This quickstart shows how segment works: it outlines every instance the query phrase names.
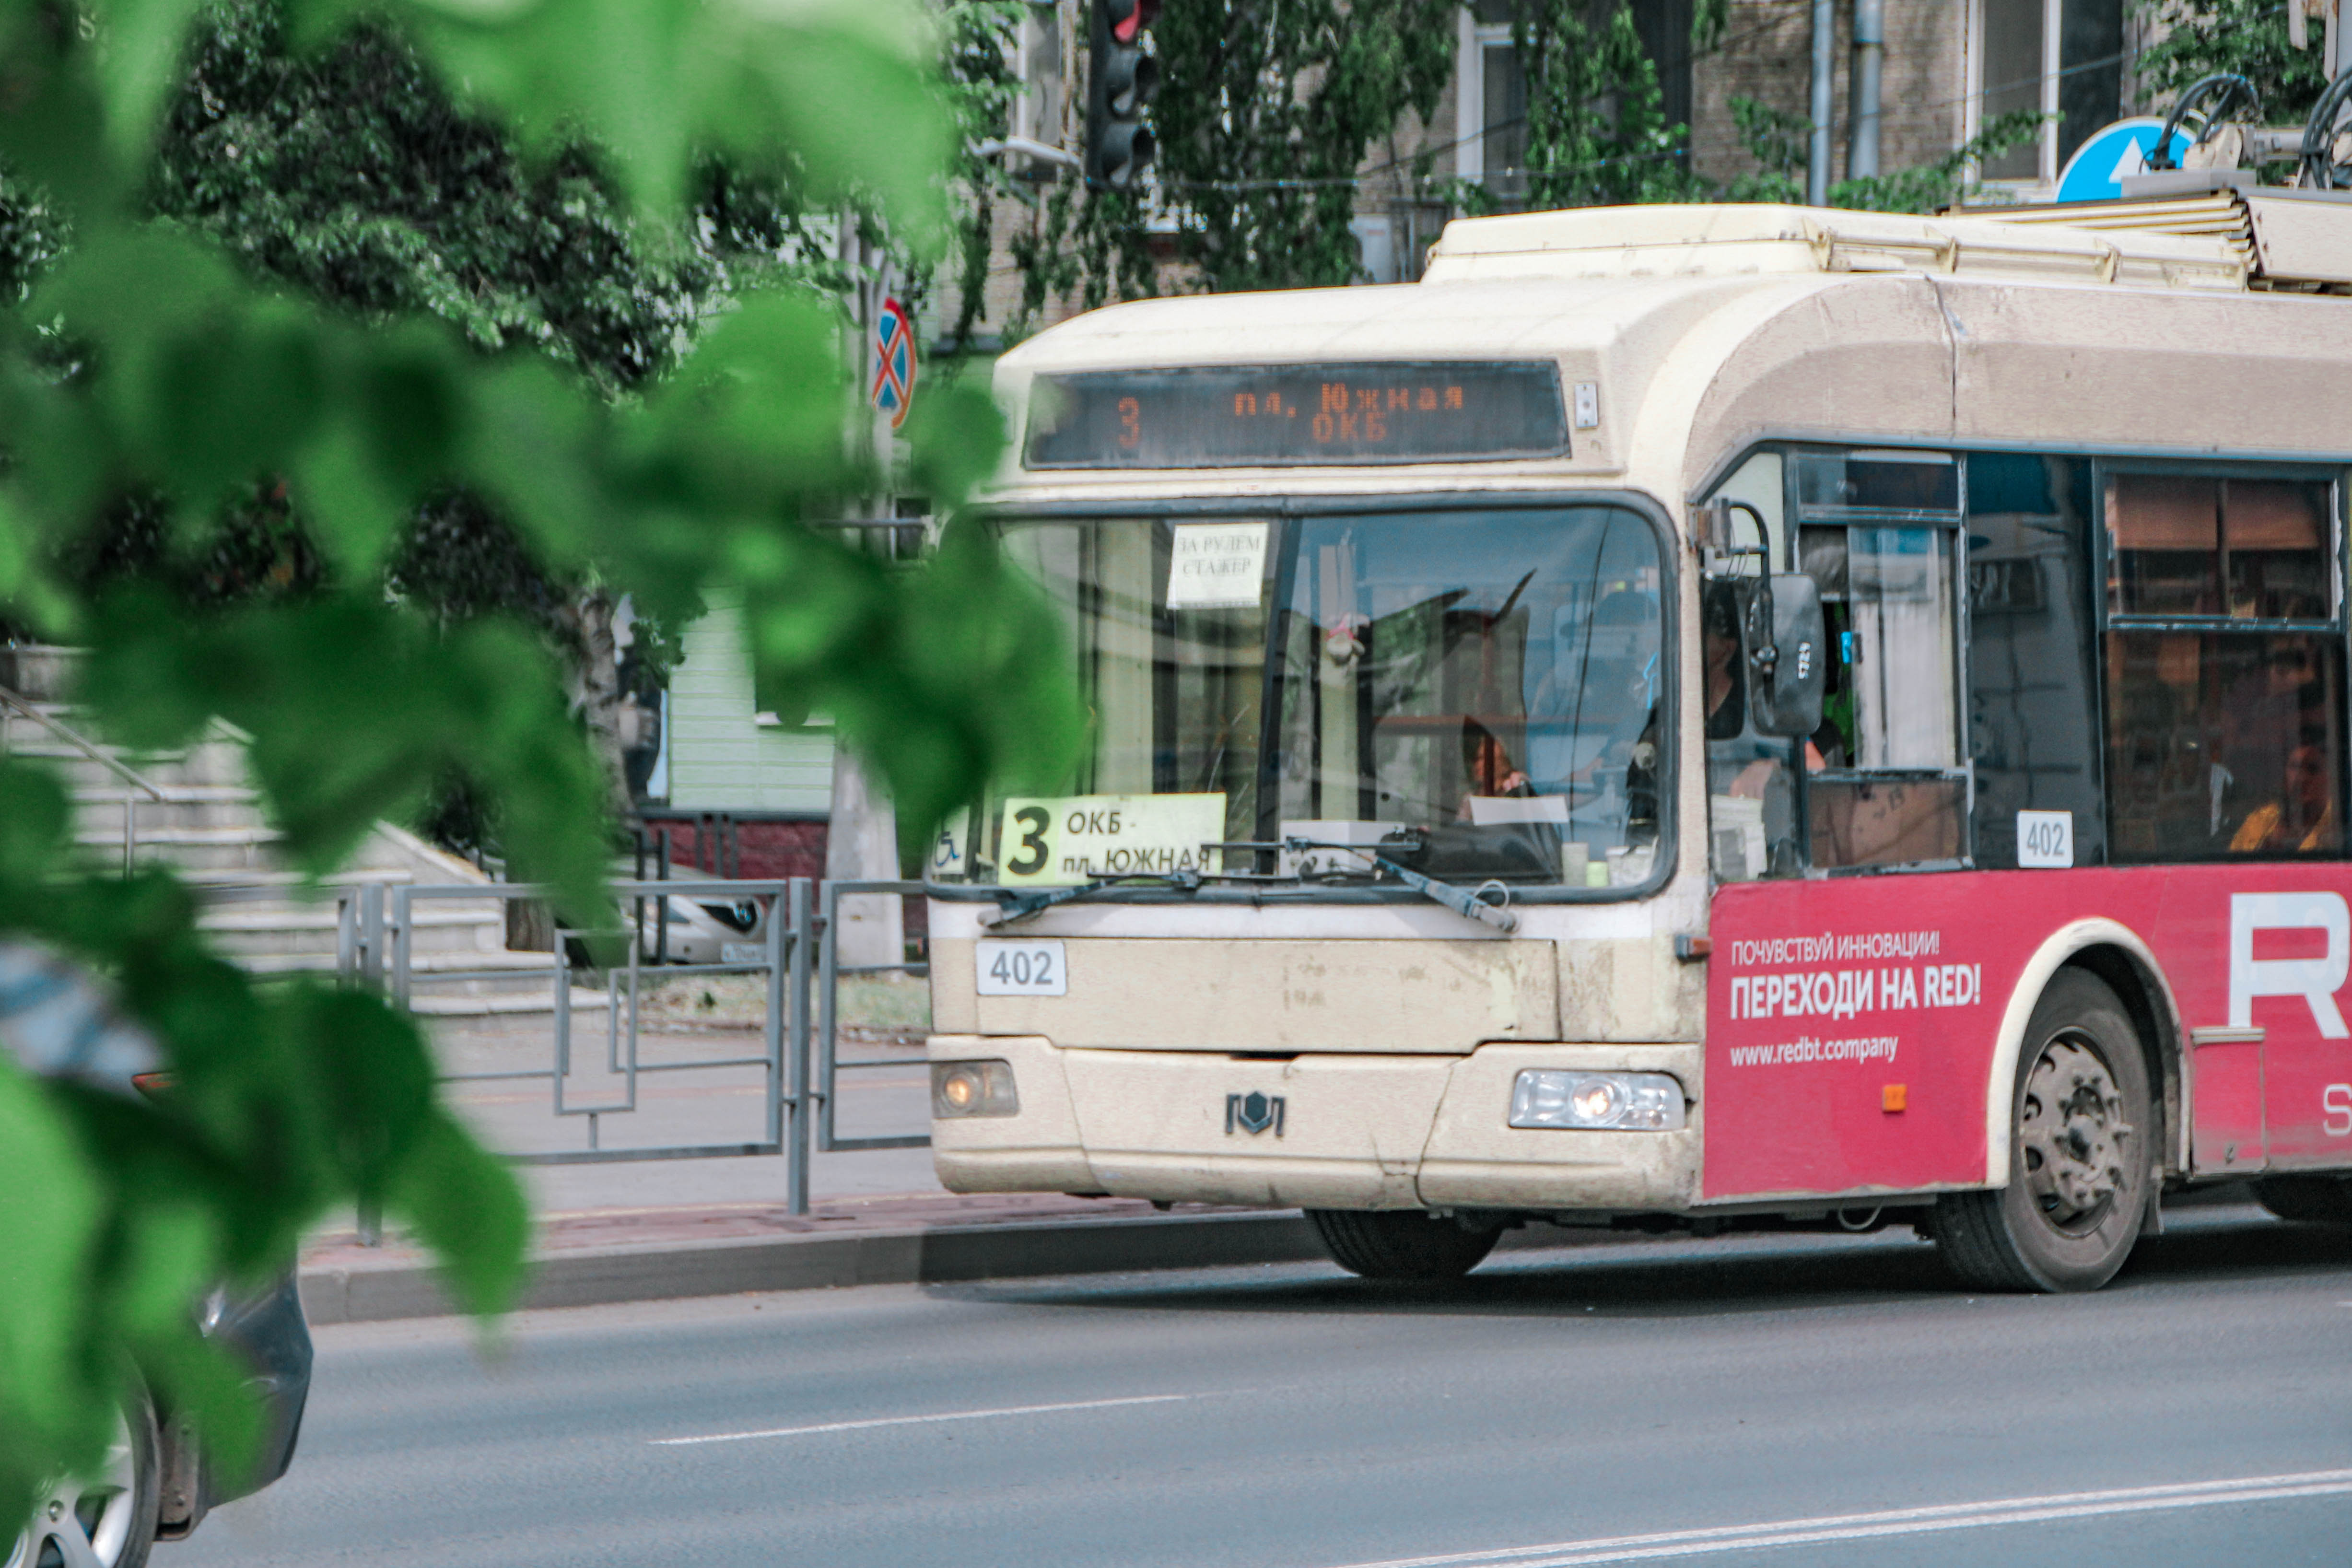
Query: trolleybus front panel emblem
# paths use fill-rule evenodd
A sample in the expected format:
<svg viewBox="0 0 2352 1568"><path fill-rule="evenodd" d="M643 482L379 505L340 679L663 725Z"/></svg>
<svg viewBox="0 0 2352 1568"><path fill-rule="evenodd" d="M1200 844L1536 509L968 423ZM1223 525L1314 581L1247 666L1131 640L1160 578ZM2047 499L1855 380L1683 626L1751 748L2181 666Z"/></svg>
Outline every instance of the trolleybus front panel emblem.
<svg viewBox="0 0 2352 1568"><path fill-rule="evenodd" d="M1258 1091L1227 1094L1225 1100L1225 1131L1229 1136L1238 1131L1257 1136L1271 1129L1276 1138L1283 1137L1286 1108L1285 1097L1266 1095Z"/></svg>

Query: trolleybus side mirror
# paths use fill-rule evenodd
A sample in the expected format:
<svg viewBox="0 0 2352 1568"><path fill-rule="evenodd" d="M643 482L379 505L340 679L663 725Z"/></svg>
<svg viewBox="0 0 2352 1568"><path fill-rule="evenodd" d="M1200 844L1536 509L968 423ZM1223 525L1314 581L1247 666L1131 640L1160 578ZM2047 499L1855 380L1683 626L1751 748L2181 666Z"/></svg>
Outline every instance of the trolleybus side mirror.
<svg viewBox="0 0 2352 1568"><path fill-rule="evenodd" d="M1709 568L1742 556L1757 557L1761 576L1737 578L1747 590L1740 626L1749 721L1758 733L1780 736L1809 736L1821 723L1825 675L1826 632L1817 584L1807 574L1773 574L1769 526L1759 510L1745 501L1723 498L1700 509L1696 516L1696 541ZM1753 522L1759 543L1740 543L1732 521L1734 512L1745 512Z"/></svg>
<svg viewBox="0 0 2352 1568"><path fill-rule="evenodd" d="M1748 667L1749 717L1754 729L1760 734L1794 737L1811 735L1822 723L1826 667L1826 631L1818 584L1806 574L1780 574L1762 580L1752 595L1743 626L1743 642Z"/></svg>

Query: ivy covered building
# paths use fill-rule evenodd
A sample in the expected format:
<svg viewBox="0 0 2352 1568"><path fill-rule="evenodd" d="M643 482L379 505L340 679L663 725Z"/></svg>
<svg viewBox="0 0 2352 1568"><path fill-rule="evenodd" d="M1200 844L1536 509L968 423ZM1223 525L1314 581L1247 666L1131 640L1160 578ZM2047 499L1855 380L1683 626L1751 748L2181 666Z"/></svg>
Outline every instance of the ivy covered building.
<svg viewBox="0 0 2352 1568"><path fill-rule="evenodd" d="M1296 39L1265 41L1238 74L1222 45L1237 0L1167 0L1151 32L1163 76L1152 119L1162 146L1150 198L1130 210L1082 195L1066 163L1011 153L991 216L986 291L970 328L980 344L1021 335L1095 303L1143 291L1410 279L1444 222L1467 212L1646 200L1777 199L1802 190L1811 73L1813 0L1328 0ZM2151 28L2135 0L1885 0L1881 169L1947 172L1906 190L1980 189L1975 199L2042 200L2083 138L2146 100L2138 64ZM1013 63L1021 88L1008 116L1013 142L1078 153L1083 133L1084 0L1027 6ZM1853 0L1835 0L1833 181L1846 178ZM2010 140L1990 156L1961 156L1998 124ZM949 287L933 313L955 321L961 293ZM2042 118L2037 128L2001 119L2021 110ZM1348 231L1343 248L1324 242L1337 226ZM1267 82L1291 80L1288 102Z"/></svg>

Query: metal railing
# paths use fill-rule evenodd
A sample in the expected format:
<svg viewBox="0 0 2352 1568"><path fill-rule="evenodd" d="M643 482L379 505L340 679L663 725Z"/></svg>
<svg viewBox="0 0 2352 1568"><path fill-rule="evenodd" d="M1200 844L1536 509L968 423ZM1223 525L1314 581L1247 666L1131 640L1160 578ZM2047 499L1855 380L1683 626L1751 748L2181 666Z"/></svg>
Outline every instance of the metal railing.
<svg viewBox="0 0 2352 1568"><path fill-rule="evenodd" d="M785 880L675 880L613 883L608 889L618 901L678 896L772 900L762 955L757 962L645 965L641 924L597 929L557 927L547 966L552 1007L552 1059L544 1067L443 1074L444 1083L547 1079L552 1115L585 1122L585 1148L508 1154L517 1163L547 1165L779 1154L788 1156L787 1203L793 1214L807 1213L808 1005L812 892L808 878ZM758 973L768 979L760 1054L678 1062L646 1060L639 1029L643 983L649 973L664 979ZM749 1067L762 1069L762 1137L753 1141L612 1148L602 1139L604 1118L636 1112L640 1076L671 1072L704 1072ZM529 884L496 883L392 887L378 939L370 936L371 912L362 898L353 949L363 970L375 952L386 953L385 988L394 1005L411 1010L417 999L415 936L418 905L435 900L545 900L551 889ZM602 971L605 993L603 1067L605 1077L620 1079L620 1097L589 1103L577 1102L567 1087L576 1062L573 942L616 943L626 960ZM429 978L438 984L511 983L519 972L508 967L436 970Z"/></svg>
<svg viewBox="0 0 2352 1568"><path fill-rule="evenodd" d="M845 977L889 973L929 975L925 961L845 965L838 949L844 898L919 894L919 881L767 879L619 880L608 886L617 919L606 929L556 928L544 971L552 1022L543 1062L444 1071L445 1085L546 1082L550 1114L583 1129L581 1148L504 1152L515 1164L554 1165L772 1155L784 1156L786 1209L794 1215L809 1213L813 1153L927 1146L928 1133L845 1138L835 1125L840 1074L909 1064L887 1058L841 1058L839 986ZM529 982L541 971L516 966L421 968L417 941L421 914L435 903L536 900L551 896L547 887L510 883L404 885L371 880L326 887L315 896L334 902L334 972L339 984L373 990L412 1013L432 1000L424 989ZM653 1059L640 1047L646 983L733 974L763 975L766 988L757 1053L679 1060ZM760 1070L761 1136L739 1141L613 1146L607 1142L608 1120L638 1112L640 1079L650 1075L747 1069ZM672 895L729 901L768 900L771 909L756 962L648 963L646 917L630 923L627 911ZM224 885L202 889L208 906L284 900L288 889ZM583 984L602 986L603 1039L581 1027ZM615 962L600 970L576 963L573 947L609 943ZM609 1092L587 1099L574 1084L576 1068L602 1076ZM362 1239L372 1246L381 1233L377 1215L361 1215Z"/></svg>
<svg viewBox="0 0 2352 1568"><path fill-rule="evenodd" d="M107 749L86 737L15 690L0 686L0 707L8 710L0 719L0 754L10 750L9 728L16 716L31 719L60 741L112 773L125 784L158 805L191 803L206 798L200 793L156 784L137 772ZM123 815L122 868L126 877L131 871L137 843L137 800L126 791L122 800Z"/></svg>
<svg viewBox="0 0 2352 1568"><path fill-rule="evenodd" d="M921 894L923 883L910 880L828 880L823 884L818 992L815 1129L820 1152L929 1146L929 1134L844 1138L835 1133L836 1076L840 1071L906 1065L884 1059L840 1061L837 1048L838 988L841 976L891 973L929 977L929 962L917 961L845 966L839 963L840 901L845 896Z"/></svg>

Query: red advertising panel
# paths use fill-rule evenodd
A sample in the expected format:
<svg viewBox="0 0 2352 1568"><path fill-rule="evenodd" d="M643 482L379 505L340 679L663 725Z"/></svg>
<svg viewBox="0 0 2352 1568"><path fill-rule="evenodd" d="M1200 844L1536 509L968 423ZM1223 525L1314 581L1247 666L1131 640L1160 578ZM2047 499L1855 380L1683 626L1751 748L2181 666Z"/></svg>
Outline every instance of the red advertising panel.
<svg viewBox="0 0 2352 1568"><path fill-rule="evenodd" d="M1705 1194L1708 1200L1915 1190L1985 1182L1988 1087L2002 1019L2033 957L2077 921L2107 921L2137 936L2154 956L2186 1029L2200 1036L2186 1074L2192 1098L2192 1161L2206 1173L2352 1165L2352 1030L2344 1016L2352 962L2352 868L2336 865L2240 864L2117 869L1912 874L1725 886L1714 898L1706 1043Z"/></svg>

